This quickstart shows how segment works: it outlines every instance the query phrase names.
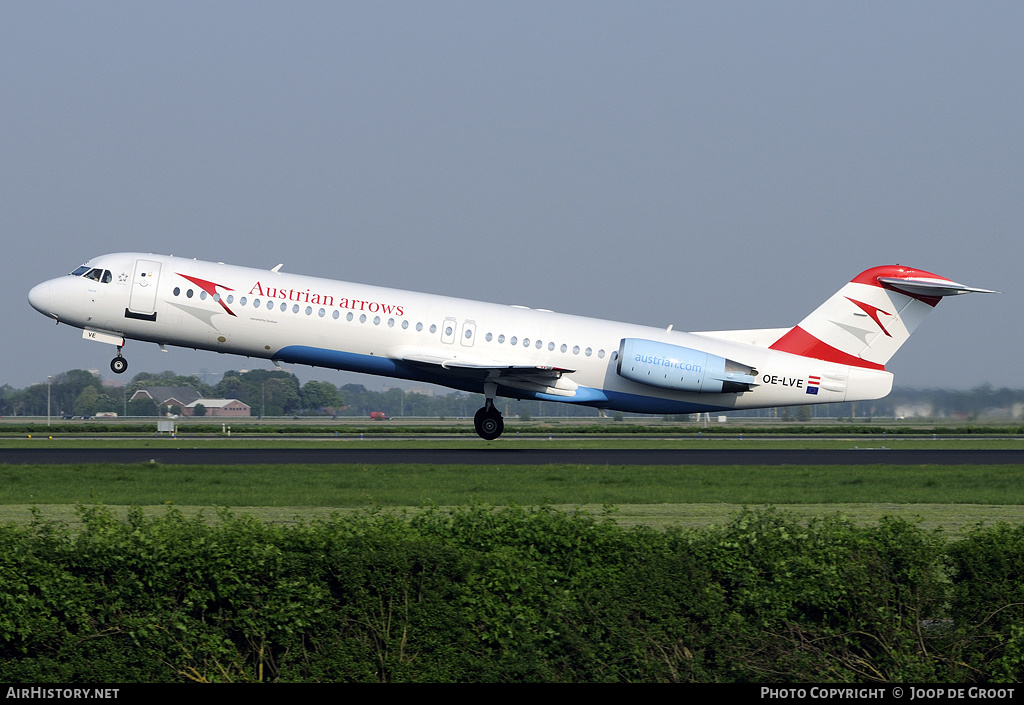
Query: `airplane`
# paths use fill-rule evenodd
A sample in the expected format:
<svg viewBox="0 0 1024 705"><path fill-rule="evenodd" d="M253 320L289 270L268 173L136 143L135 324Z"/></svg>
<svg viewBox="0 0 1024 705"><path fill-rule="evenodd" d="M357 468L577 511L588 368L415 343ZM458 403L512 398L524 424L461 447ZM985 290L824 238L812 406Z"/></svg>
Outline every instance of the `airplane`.
<svg viewBox="0 0 1024 705"><path fill-rule="evenodd" d="M82 330L84 338L117 346L110 368L119 375L129 367L121 352L128 339L242 355L284 363L308 365L427 382L484 395L485 403L475 414L474 426L481 439L494 440L503 433L504 421L494 402L497 397L565 402L615 411L678 414L879 399L891 392L893 377L884 366L942 297L990 290L969 287L925 271L897 265L875 267L860 273L794 327L750 330L682 332L532 309L290 274L280 264L268 270L142 253L113 253L91 259L67 275L41 283L29 291L29 304L47 317Z"/></svg>

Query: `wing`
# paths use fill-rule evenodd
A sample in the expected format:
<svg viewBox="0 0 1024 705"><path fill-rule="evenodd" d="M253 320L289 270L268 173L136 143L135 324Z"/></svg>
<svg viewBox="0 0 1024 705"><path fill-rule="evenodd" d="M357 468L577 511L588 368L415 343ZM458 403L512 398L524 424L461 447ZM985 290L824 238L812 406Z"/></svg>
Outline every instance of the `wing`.
<svg viewBox="0 0 1024 705"><path fill-rule="evenodd" d="M762 329L715 331L695 332L691 334L715 339L752 345L758 347L769 347L791 329L787 328L777 328L775 329Z"/></svg>
<svg viewBox="0 0 1024 705"><path fill-rule="evenodd" d="M578 385L565 375L576 370L547 366L515 365L476 356L465 355L458 352L410 346L401 346L388 351L388 358L430 368L434 371L459 377L477 379L482 383L487 382L496 383L508 388L563 397L575 397Z"/></svg>

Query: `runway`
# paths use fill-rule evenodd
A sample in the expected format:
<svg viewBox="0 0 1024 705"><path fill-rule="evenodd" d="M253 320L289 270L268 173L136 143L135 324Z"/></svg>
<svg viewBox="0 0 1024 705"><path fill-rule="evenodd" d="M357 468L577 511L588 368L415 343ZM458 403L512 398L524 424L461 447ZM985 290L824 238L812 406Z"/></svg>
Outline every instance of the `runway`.
<svg viewBox="0 0 1024 705"><path fill-rule="evenodd" d="M575 449L568 448L530 449L491 447L447 449L375 448L244 449L206 449L200 448L143 448L139 449L57 448L0 449L0 464L157 464L180 465L354 464L379 465L414 464L491 466L569 464L605 466L656 465L743 465L747 466L810 465L855 465L878 464L901 465L1024 465L1024 450L894 449L881 448L843 449Z"/></svg>

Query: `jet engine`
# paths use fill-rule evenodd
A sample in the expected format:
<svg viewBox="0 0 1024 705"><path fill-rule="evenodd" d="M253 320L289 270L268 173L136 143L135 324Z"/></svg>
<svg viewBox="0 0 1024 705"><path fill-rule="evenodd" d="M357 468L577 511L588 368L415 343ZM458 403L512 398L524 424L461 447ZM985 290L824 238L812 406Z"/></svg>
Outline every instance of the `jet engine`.
<svg viewBox="0 0 1024 705"><path fill-rule="evenodd" d="M661 388L698 393L738 393L748 391L757 384L757 370L737 362L699 350L650 340L626 338L621 340L616 373L628 380Z"/></svg>

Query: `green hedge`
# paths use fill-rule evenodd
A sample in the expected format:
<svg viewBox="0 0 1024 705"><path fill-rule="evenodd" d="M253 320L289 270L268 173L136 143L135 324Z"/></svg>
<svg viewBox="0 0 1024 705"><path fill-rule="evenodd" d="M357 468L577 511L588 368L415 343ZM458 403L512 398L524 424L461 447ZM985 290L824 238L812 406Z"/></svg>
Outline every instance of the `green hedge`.
<svg viewBox="0 0 1024 705"><path fill-rule="evenodd" d="M666 531L619 527L609 519L545 508L497 510L481 507L397 517L374 512L291 526L271 525L223 512L216 522L185 518L173 509L154 519L134 509L123 522L101 507L81 508L81 529L36 519L30 526L0 526L0 682L333 681L501 681L979 682L1020 680L1024 673L1024 529L1002 525L977 529L953 543L895 518L862 528L834 516L804 523L778 511L743 512L722 528Z"/></svg>

